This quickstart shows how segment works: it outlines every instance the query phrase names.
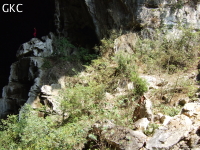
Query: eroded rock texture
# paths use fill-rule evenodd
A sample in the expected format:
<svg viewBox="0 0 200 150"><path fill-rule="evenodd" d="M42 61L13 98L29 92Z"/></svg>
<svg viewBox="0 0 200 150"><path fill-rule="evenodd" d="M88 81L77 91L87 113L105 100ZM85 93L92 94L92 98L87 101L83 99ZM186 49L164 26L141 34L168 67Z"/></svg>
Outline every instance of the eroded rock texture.
<svg viewBox="0 0 200 150"><path fill-rule="evenodd" d="M4 118L9 114L16 114L19 112L19 108L25 104L23 103L28 103L34 107L38 108L38 93L40 92L40 88L43 83L42 84L41 78L43 74L41 67L43 63L43 57L49 56L53 52L52 45L52 34L49 35L42 38L45 41L42 41L36 38L31 39L29 42L23 44L20 48L17 53L17 58L18 56L19 60L12 64L9 79L8 85L6 85L3 89L2 97L0 100L0 118Z"/></svg>
<svg viewBox="0 0 200 150"><path fill-rule="evenodd" d="M172 28L177 25L181 25L189 26L195 29L199 29L200 27L199 14L200 16L200 4L196 1L182 0L184 1L172 0L114 0L103 0L99 1L95 0L87 0L83 1L77 0L72 1L70 0L56 0L56 11L55 16L57 31L61 34L68 36L79 44L84 43L88 43L90 41L94 43L94 37L100 39L106 36L109 30L116 29L126 31L139 31L142 29L153 29L165 26ZM84 37L84 39L81 38Z"/></svg>

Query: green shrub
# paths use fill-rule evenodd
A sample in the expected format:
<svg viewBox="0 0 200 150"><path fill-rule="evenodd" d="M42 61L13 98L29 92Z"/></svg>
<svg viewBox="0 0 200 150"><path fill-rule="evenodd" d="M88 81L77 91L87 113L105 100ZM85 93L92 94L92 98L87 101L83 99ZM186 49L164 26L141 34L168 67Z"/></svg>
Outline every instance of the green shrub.
<svg viewBox="0 0 200 150"><path fill-rule="evenodd" d="M52 67L52 65L49 60L48 58L45 58L43 59L44 61L42 65L43 70L44 69L48 69Z"/></svg>
<svg viewBox="0 0 200 150"><path fill-rule="evenodd" d="M77 61L84 63L82 64L87 64L91 62L91 60L97 58L97 54L93 53L90 52L90 50L82 47L75 47L67 38L63 37L57 37L55 38L54 39L54 51L53 55L56 56L58 56L62 61L79 62ZM48 65L47 63L46 65Z"/></svg>
<svg viewBox="0 0 200 150"><path fill-rule="evenodd" d="M168 33L164 33L164 29L158 30L154 33L153 37L148 39L140 38L139 37L135 48L136 52L136 56L140 62L141 62L147 66L146 69L147 72L152 73L156 71L161 71L159 70L165 71L168 73L174 73L178 71L179 70L187 70L193 64L197 57L197 55L199 51L199 46L198 42L200 38L200 32L195 32L190 29L184 29L180 27L179 29L180 31L179 37L173 37Z"/></svg>
<svg viewBox="0 0 200 150"><path fill-rule="evenodd" d="M154 123L150 123L148 126L148 128L143 132L148 136L152 135L156 132L154 131L159 128L159 125Z"/></svg>
<svg viewBox="0 0 200 150"><path fill-rule="evenodd" d="M53 41L54 49L54 55L57 56L64 56L69 55L71 49L72 47L72 49L76 47L72 44L71 43L67 38L63 37L55 37Z"/></svg>
<svg viewBox="0 0 200 150"><path fill-rule="evenodd" d="M104 38L101 40L101 44L100 46L96 46L95 49L96 51L100 53L100 56L105 57L109 57L114 55L114 48L113 50L114 44L114 40L118 37L120 36L122 31L118 31L114 29L109 31L108 32L108 36Z"/></svg>
<svg viewBox="0 0 200 150"><path fill-rule="evenodd" d="M73 87L69 87L62 92L63 98L63 100L61 106L63 113L69 113L70 119L74 120L85 115L87 116L89 114L95 109L97 109L96 106L99 100L101 100L104 96L104 94L105 86L101 84L97 84L96 82L90 82L89 85L85 86L80 84L77 84Z"/></svg>
<svg viewBox="0 0 200 150"><path fill-rule="evenodd" d="M1 150L15 150L19 149L28 150L39 150L43 149L54 150L63 150L80 149L86 141L87 132L88 124L85 123L87 122L69 123L63 126L60 126L57 124L49 117L45 118L38 117L30 107L28 108L26 107L20 115L20 121L18 116L12 115L14 116L9 116L7 120L2 120L3 125L1 125L0 138L0 144ZM81 118L86 120L89 118Z"/></svg>
<svg viewBox="0 0 200 150"><path fill-rule="evenodd" d="M179 111L180 113L181 107L176 106L178 107L170 106L166 105L162 105L162 104L158 106L158 108L162 114L163 113L165 115L171 116L172 117L176 115L178 115Z"/></svg>
<svg viewBox="0 0 200 150"><path fill-rule="evenodd" d="M148 89L146 80L145 80L141 78L140 78L136 72L134 72L131 74L131 78L130 78L134 85L134 89L133 90L134 94L138 96L142 96L145 92L147 92Z"/></svg>
<svg viewBox="0 0 200 150"><path fill-rule="evenodd" d="M88 51L90 50L82 47L78 49L77 58L77 59L81 61L85 64L87 64L91 62L91 60L96 59L98 55L93 53L93 54Z"/></svg>
<svg viewBox="0 0 200 150"><path fill-rule="evenodd" d="M124 76L129 78L131 76L131 72L135 71L136 70L135 63L136 65L135 60L135 58L133 54L128 54L124 52L119 52L121 53L117 53L115 57L114 58L114 59L118 65L117 70L118 73L123 75Z"/></svg>

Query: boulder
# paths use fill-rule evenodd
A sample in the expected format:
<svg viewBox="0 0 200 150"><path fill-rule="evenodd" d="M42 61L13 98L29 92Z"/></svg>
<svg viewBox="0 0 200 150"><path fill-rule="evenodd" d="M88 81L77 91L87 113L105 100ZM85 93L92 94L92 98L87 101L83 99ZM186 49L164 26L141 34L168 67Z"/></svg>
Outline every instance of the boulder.
<svg viewBox="0 0 200 150"><path fill-rule="evenodd" d="M173 117L166 126L162 126L158 129L157 129L152 138L149 139L146 144L146 148L150 150L157 149L170 149L173 145L177 144L180 140L188 136L189 134L192 130L193 129L192 122L189 117L188 117L184 115L178 115L174 117Z"/></svg>
<svg viewBox="0 0 200 150"><path fill-rule="evenodd" d="M148 84L149 89L158 89L158 86L156 84L159 82L157 78L153 76L147 75L140 75L140 77L146 80Z"/></svg>
<svg viewBox="0 0 200 150"><path fill-rule="evenodd" d="M52 95L52 87L48 85L43 85L41 88L41 92L45 95Z"/></svg>
<svg viewBox="0 0 200 150"><path fill-rule="evenodd" d="M165 115L163 115L160 119L160 121L164 126L168 124L172 118L172 117Z"/></svg>
<svg viewBox="0 0 200 150"><path fill-rule="evenodd" d="M102 121L98 121L93 127L93 131L92 131L95 135L100 136L101 139L106 141L113 149L124 150L137 150L143 147L147 139L146 135L143 133L139 131L134 131L128 128L120 126L115 125L112 121L108 120L104 120Z"/></svg>
<svg viewBox="0 0 200 150"><path fill-rule="evenodd" d="M128 33L130 34L125 34L121 36L116 39L115 38L114 45L114 49L115 53L124 52L131 54L134 52L133 47L135 47L137 41L137 37L135 33Z"/></svg>
<svg viewBox="0 0 200 150"><path fill-rule="evenodd" d="M182 106L183 106L189 102L190 101L189 97L184 97L186 98L181 98L178 100L178 104Z"/></svg>
<svg viewBox="0 0 200 150"><path fill-rule="evenodd" d="M182 109L181 114L183 114L187 116L192 120L194 125L196 128L200 126L200 103L187 103Z"/></svg>
<svg viewBox="0 0 200 150"><path fill-rule="evenodd" d="M62 111L61 108L61 100L57 98L59 91L60 88L61 90L61 85L57 84L52 84L51 86L47 85L43 85L41 88L41 93L40 98L41 96L41 102L45 105L47 110L52 113L53 111L54 115L60 115L61 118L63 115L68 116L68 114ZM57 119L60 120L62 119Z"/></svg>
<svg viewBox="0 0 200 150"><path fill-rule="evenodd" d="M145 142L147 138L145 134L139 131L134 131L128 128L122 127L117 127L108 131L104 131L102 134L103 138L107 141L107 143L116 149L121 150L137 150L143 147Z"/></svg>
<svg viewBox="0 0 200 150"><path fill-rule="evenodd" d="M158 113L154 115L154 120L152 121L160 123L161 117L164 115L162 113Z"/></svg>
<svg viewBox="0 0 200 150"><path fill-rule="evenodd" d="M142 118L140 119L135 122L134 123L134 127L136 130L145 131L147 128L150 122L147 118Z"/></svg>
<svg viewBox="0 0 200 150"><path fill-rule="evenodd" d="M194 117L197 119L196 117L199 116L200 112L200 103L187 103L182 109L181 113L191 118ZM200 119L199 117L198 119Z"/></svg>
<svg viewBox="0 0 200 150"><path fill-rule="evenodd" d="M146 96L141 96L141 97L138 102L138 105L135 109L133 115L133 121L137 121L139 119L144 118L148 118L148 120L153 121L153 117L154 117L152 110L152 103L150 99L146 98Z"/></svg>

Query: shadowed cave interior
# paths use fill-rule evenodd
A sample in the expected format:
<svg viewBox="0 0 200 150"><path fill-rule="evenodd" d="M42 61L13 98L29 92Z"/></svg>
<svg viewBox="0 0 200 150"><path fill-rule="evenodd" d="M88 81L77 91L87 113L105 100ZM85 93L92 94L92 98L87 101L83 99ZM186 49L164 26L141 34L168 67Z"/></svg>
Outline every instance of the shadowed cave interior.
<svg viewBox="0 0 200 150"><path fill-rule="evenodd" d="M0 13L0 25L1 23L0 32L1 33L0 40L0 47L1 51L0 58L0 69L2 70L0 73L0 90L8 83L8 79L10 71L10 67L12 63L16 61L16 53L21 44L29 41L33 36L34 28L38 29L37 30L37 38L41 38L41 37L46 35L50 32L56 33L56 26L54 25L55 13L55 4L54 0L28 0L30 1L24 0L10 0L2 0L0 3L1 8ZM77 46L87 47L91 48L92 47L99 42L99 41L95 33L95 29L91 19L82 1L77 1L72 3L68 0L69 1L63 1L62 9L65 8L66 14L70 14L71 16L70 23L69 21L70 26L64 26L64 18L69 17L64 15L65 13L61 12L61 30L69 34L62 34L66 36L72 43ZM18 8L24 12L20 13L16 12L11 12L5 13L2 9L3 4L24 4ZM83 26L82 22L86 22L86 25ZM75 10L77 13L73 13Z"/></svg>

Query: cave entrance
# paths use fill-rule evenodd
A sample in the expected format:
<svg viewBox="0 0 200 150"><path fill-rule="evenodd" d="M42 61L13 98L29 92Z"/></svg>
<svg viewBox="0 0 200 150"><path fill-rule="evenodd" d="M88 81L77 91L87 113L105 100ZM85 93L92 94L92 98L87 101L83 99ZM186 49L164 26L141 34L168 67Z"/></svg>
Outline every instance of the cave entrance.
<svg viewBox="0 0 200 150"><path fill-rule="evenodd" d="M61 35L68 38L72 43L74 45L77 47L82 47L87 48L91 50L95 45L99 44L99 40L96 34L95 27L92 19L91 16L88 11L89 11L85 3L85 1L73 0L60 0L59 6L60 14L60 21L58 24L57 28L61 29L60 30Z"/></svg>

